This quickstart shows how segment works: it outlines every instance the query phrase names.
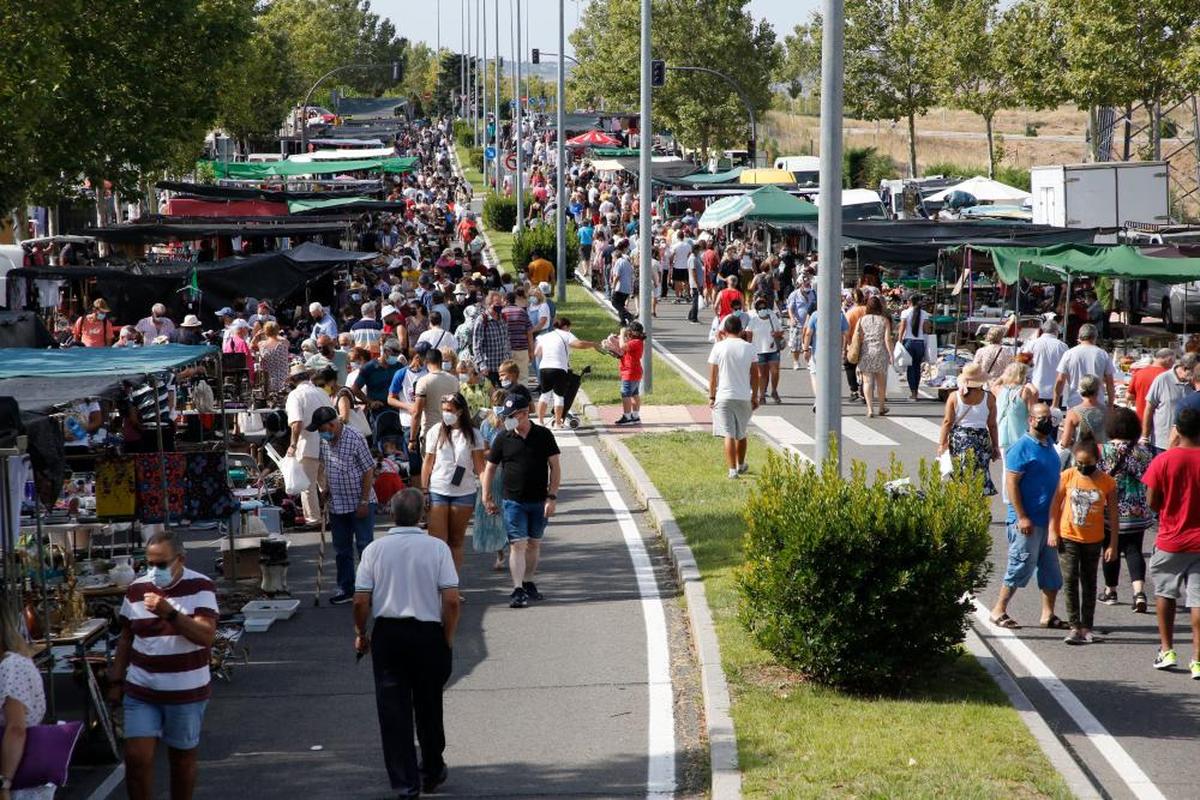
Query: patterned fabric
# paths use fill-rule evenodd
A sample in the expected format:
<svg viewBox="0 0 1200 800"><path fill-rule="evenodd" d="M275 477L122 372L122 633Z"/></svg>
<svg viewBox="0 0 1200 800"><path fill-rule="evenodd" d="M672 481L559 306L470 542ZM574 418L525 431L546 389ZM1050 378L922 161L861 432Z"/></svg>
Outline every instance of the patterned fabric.
<svg viewBox="0 0 1200 800"><path fill-rule="evenodd" d="M375 468L375 461L363 436L348 426L343 426L335 442L320 441L320 457L325 467L325 472L330 494L330 512L334 514L349 514L357 510L361 497L363 474ZM367 500L373 503L377 500L373 487Z"/></svg>
<svg viewBox="0 0 1200 800"><path fill-rule="evenodd" d="M475 355L477 367L484 373L497 371L500 363L512 356L508 326L502 321L493 319L487 316L478 318L472 331L471 342L471 350Z"/></svg>
<svg viewBox="0 0 1200 800"><path fill-rule="evenodd" d="M180 453L167 453L162 456L166 463L166 480L168 495L164 498L160 454L154 453L134 455L137 507L137 516L144 523L163 523L168 509L178 518L184 506L186 466L184 455Z"/></svg>
<svg viewBox="0 0 1200 800"><path fill-rule="evenodd" d="M134 461L132 457L118 457L98 460L96 466L96 516L101 517L132 517L136 509L136 487Z"/></svg>
<svg viewBox="0 0 1200 800"><path fill-rule="evenodd" d="M501 314L508 330L511 350L527 350L529 346L528 335L532 327L530 317L525 309L514 305L503 307Z"/></svg>
<svg viewBox="0 0 1200 800"><path fill-rule="evenodd" d="M282 391L287 386L287 376L290 358L287 342L278 338L274 343L266 341L259 345L261 365L267 376L267 392L273 392Z"/></svg>
<svg viewBox="0 0 1200 800"><path fill-rule="evenodd" d="M238 508L228 484L225 457L223 453L192 453L187 455L187 485L184 506L183 516L193 520L204 520L228 517Z"/></svg>
<svg viewBox="0 0 1200 800"><path fill-rule="evenodd" d="M858 329L861 333L862 339L860 354L860 360L857 368L859 373L870 374L878 374L885 373L889 366L888 354L885 337L889 322L881 315L868 314L862 317L858 324Z"/></svg>
<svg viewBox="0 0 1200 800"><path fill-rule="evenodd" d="M997 493L990 475L990 466L992 451L991 435L987 429L956 426L951 429L950 438L950 454L956 458L962 456L970 468L978 468L982 470L984 479L984 496L992 496Z"/></svg>
<svg viewBox="0 0 1200 800"><path fill-rule="evenodd" d="M1155 515L1146 502L1146 488L1141 478L1149 468L1153 456L1148 447L1137 442L1119 441L1110 441L1102 444L1099 468L1115 479L1117 487L1119 522L1122 531L1143 530L1154 522Z"/></svg>

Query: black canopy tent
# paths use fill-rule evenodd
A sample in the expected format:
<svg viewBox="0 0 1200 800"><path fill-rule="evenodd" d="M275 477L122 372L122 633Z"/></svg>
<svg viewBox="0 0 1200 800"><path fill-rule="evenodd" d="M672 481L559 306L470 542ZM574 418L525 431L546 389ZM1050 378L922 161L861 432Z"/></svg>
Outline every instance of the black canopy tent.
<svg viewBox="0 0 1200 800"><path fill-rule="evenodd" d="M346 229L346 221L277 221L291 219L287 217L260 218L225 221L219 218L190 218L195 221L179 222L155 221L86 229L87 233L103 241L115 243L144 244L174 241L190 241L216 236L269 237L320 236L328 234L343 234ZM268 219L277 220L273 222L264 222Z"/></svg>
<svg viewBox="0 0 1200 800"><path fill-rule="evenodd" d="M678 160L680 161L660 161L652 162L651 169L651 176L654 181L677 179L697 173L701 168L689 161ZM640 174L640 162L638 157L620 157L613 160L621 164L624 170L636 176Z"/></svg>
<svg viewBox="0 0 1200 800"><path fill-rule="evenodd" d="M287 300L341 265L371 260L374 254L342 250L306 242L295 248L249 256L235 256L217 261L200 263L180 262L161 264L136 263L126 266L57 267L51 266L21 268L8 272L8 278L85 280L94 279L99 293L110 304L117 319L129 324L147 313L154 303L163 302L177 315L185 312L185 290L192 285L193 277L202 297L191 309L194 314L211 311L232 303L234 297L254 297L279 303Z"/></svg>
<svg viewBox="0 0 1200 800"><path fill-rule="evenodd" d="M379 192L379 188L375 190L361 189L332 189L321 191L298 191L192 183L169 181L161 181L156 184L156 188L191 197L213 200L228 200L257 199L275 202L286 202L294 200L317 200L359 197Z"/></svg>

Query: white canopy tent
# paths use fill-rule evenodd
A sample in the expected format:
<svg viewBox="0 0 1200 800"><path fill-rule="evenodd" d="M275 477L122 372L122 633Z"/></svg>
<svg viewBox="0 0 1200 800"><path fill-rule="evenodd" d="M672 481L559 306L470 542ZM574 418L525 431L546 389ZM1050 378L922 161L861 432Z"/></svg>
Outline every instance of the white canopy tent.
<svg viewBox="0 0 1200 800"><path fill-rule="evenodd" d="M982 176L976 176L924 198L927 201L944 202L950 193L956 191L961 191L971 195L981 202L1019 204L1031 199L1032 195L1025 191Z"/></svg>

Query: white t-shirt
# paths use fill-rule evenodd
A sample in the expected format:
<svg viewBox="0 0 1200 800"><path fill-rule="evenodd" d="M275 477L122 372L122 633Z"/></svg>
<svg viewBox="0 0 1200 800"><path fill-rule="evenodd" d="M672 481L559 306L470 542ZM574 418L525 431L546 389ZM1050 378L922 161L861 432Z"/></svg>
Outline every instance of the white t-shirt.
<svg viewBox="0 0 1200 800"><path fill-rule="evenodd" d="M547 333L539 337L536 341L538 346L541 350L540 369L556 369L567 370L569 366L569 350L571 343L578 341L578 338L568 331L559 329Z"/></svg>
<svg viewBox="0 0 1200 800"><path fill-rule="evenodd" d="M1059 361L1057 368L1058 373L1067 375L1066 404L1069 409L1083 401L1077 390L1080 380L1086 375L1094 375L1100 378L1102 382L1096 401L1103 406L1106 402L1106 389L1103 382L1105 376L1115 376L1115 367L1109 354L1098 346L1087 344L1081 344L1068 350Z"/></svg>
<svg viewBox="0 0 1200 800"><path fill-rule="evenodd" d="M718 366L718 380L715 400L751 400L751 388L749 370L757 359L756 347L740 338L727 337L714 345L708 358L708 364Z"/></svg>
<svg viewBox="0 0 1200 800"><path fill-rule="evenodd" d="M391 528L385 536L372 542L363 550L355 581L355 591L371 592L372 615L376 618L412 618L427 622L441 622L441 590L458 587L458 577L448 545L417 527Z"/></svg>
<svg viewBox="0 0 1200 800"><path fill-rule="evenodd" d="M302 426L296 449L296 458L320 458L320 439L318 433L306 431L316 409L322 407L333 407L330 397L322 390L309 382L304 382L288 394L285 405L288 424L300 422Z"/></svg>
<svg viewBox="0 0 1200 800"><path fill-rule="evenodd" d="M681 270L686 270L688 267L688 258L691 254L693 250L693 245L691 239L682 239L672 250L672 265L674 269Z"/></svg>
<svg viewBox="0 0 1200 800"><path fill-rule="evenodd" d="M758 353L769 353L776 352L780 349L772 332L782 331L782 325L775 311L771 310L767 319L760 318L756 312L751 314L746 327L753 335L753 343Z"/></svg>
<svg viewBox="0 0 1200 800"><path fill-rule="evenodd" d="M438 422L425 433L423 454L435 453L435 459L430 478L430 491L441 495L458 496L473 494L477 488L477 479L474 473L472 451L482 451L485 446L480 432L475 429L473 441L469 444L460 430L454 429L444 442L438 443L444 423ZM464 467L465 473L458 486L452 485L452 476L458 466Z"/></svg>
<svg viewBox="0 0 1200 800"><path fill-rule="evenodd" d="M1025 345L1023 351L1031 354L1033 358L1028 381L1038 389L1039 398L1050 399L1053 395L1054 385L1056 381L1058 364L1069 349L1066 344L1053 335L1043 334Z"/></svg>
<svg viewBox="0 0 1200 800"><path fill-rule="evenodd" d="M453 333L447 330L438 328L431 328L422 332L418 339L418 344L421 342L428 342L433 349L441 350L448 347L454 349L457 353L459 342Z"/></svg>
<svg viewBox="0 0 1200 800"><path fill-rule="evenodd" d="M901 311L900 320L905 323L904 340L915 339L923 339L923 330L915 330L913 323L914 308L911 305ZM920 328L924 329L926 321L931 320L931 315L922 308L918 321Z"/></svg>

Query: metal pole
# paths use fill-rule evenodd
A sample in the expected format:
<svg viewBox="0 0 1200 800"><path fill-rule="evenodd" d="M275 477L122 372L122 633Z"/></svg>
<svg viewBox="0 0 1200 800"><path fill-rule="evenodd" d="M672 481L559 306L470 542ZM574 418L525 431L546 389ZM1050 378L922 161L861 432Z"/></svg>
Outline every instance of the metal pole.
<svg viewBox="0 0 1200 800"><path fill-rule="evenodd" d="M652 296L653 292L652 275L652 247L651 220L652 192L651 169L652 134L651 39L651 0L641 0L640 54L641 58L640 87L641 115L640 119L639 180L639 215L638 230L639 252L639 319L643 327L646 341L643 353L643 376L641 390L649 395L653 389L652 367Z"/></svg>
<svg viewBox="0 0 1200 800"><path fill-rule="evenodd" d="M467 68L467 98L469 105L467 117L471 124L473 135L473 146L479 146L479 134L476 116L475 88L477 72L477 63L475 33L475 24L476 19L473 10L476 0L467 0L467 46L469 53L469 58Z"/></svg>
<svg viewBox="0 0 1200 800"><path fill-rule="evenodd" d="M486 115L488 107L487 100L488 87L487 76L487 17L486 10L487 4L486 0L481 0L481 32L483 64L483 69L481 81L482 85L482 105L481 109L483 145L485 149L489 146L489 136L486 119ZM488 162L485 156L483 160L482 171L484 182L484 193L486 194L488 183Z"/></svg>
<svg viewBox="0 0 1200 800"><path fill-rule="evenodd" d="M466 0L460 0L461 11L460 28L461 39L460 56L460 75L459 116L465 118L466 114L465 96L466 92L466 61L467 55L466 12Z"/></svg>
<svg viewBox="0 0 1200 800"><path fill-rule="evenodd" d="M485 77L480 74L481 65L486 67L486 60L481 60L482 48L482 35L483 29L479 8L482 4L482 0L475 0L477 7L475 17L475 58L473 62L475 69L475 78L473 82L472 111L475 120L476 130L476 146L480 146L480 142L485 138L485 132L480 129L483 122L483 110L487 106L480 103L481 95L481 88L485 83Z"/></svg>
<svg viewBox="0 0 1200 800"><path fill-rule="evenodd" d="M500 134L501 127L500 120L500 77L501 49L499 15L499 0L494 0L495 65L493 92L495 158L493 166L495 184L495 191L499 192L501 188L502 162Z"/></svg>
<svg viewBox="0 0 1200 800"><path fill-rule="evenodd" d="M816 328L819 352L812 353L817 358L816 427L814 460L820 464L832 456L834 465L840 472L841 432L840 382L842 343L840 299L841 267L841 209L843 90L844 0L822 0L823 27L820 138L820 209L818 228L819 269L818 274L818 316ZM836 451L831 455L829 445L835 445Z"/></svg>
<svg viewBox="0 0 1200 800"><path fill-rule="evenodd" d="M556 159L556 180L557 196L556 219L556 242L557 300L560 304L566 302L566 292L567 272L566 211L567 195L565 181L565 115L564 111L565 99L565 60L559 57L557 72L556 103L556 132L557 136ZM565 0L559 0L558 19L558 45L560 51L564 49L565 39Z"/></svg>
<svg viewBox="0 0 1200 800"><path fill-rule="evenodd" d="M522 123L523 115L521 97L523 46L521 23L521 0L516 0L516 54L515 59L516 81L516 113L514 117L516 161L516 172L514 180L514 185L517 213L517 228L519 234L525 230L523 187L523 177L524 169L522 147ZM519 271L524 265L513 264L513 269Z"/></svg>
<svg viewBox="0 0 1200 800"><path fill-rule="evenodd" d="M748 152L752 167L757 167L756 145L757 141L757 126L755 112L748 96L740 85L733 78L717 70L704 67L690 66L667 66L666 69L674 71L697 72L710 74L721 78L731 86L739 97L747 112L749 125Z"/></svg>

